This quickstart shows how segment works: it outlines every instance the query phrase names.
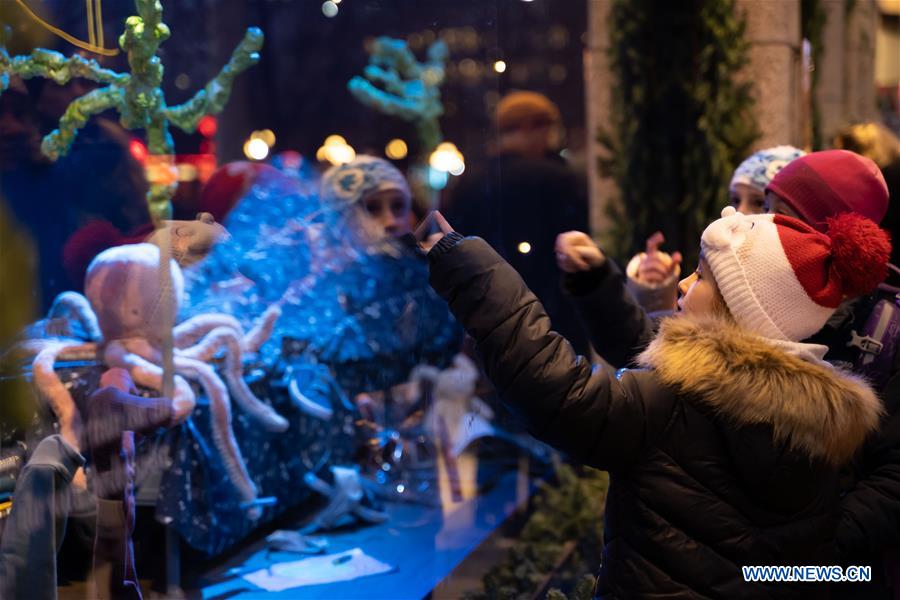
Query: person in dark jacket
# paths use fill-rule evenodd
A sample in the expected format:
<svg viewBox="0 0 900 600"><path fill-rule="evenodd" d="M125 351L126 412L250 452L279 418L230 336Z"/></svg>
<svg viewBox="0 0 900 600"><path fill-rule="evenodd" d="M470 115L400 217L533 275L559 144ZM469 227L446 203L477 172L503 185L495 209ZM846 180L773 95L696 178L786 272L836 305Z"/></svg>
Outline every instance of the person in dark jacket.
<svg viewBox="0 0 900 600"><path fill-rule="evenodd" d="M432 285L476 342L487 373L504 401L523 418L531 433L583 463L611 472L606 511L605 546L596 595L602 598L768 598L820 597L825 587L816 583L745 582L741 566L830 564L839 471L877 425L881 409L875 394L861 379L821 362L825 348L798 342L819 329L845 294L858 293L875 284L872 277L846 278L851 272L877 273L884 271L890 244L876 225L857 216L843 216L825 236L797 220L773 215L742 216L730 208L703 233L701 269L685 281L681 315L664 320L658 334L638 360L642 368L617 371L603 360L593 366L554 331L542 306L511 267L482 240L450 232L429 252Z"/></svg>
<svg viewBox="0 0 900 600"><path fill-rule="evenodd" d="M474 167L461 177L442 210L453 223L463 231L483 238L514 267L542 302L557 328L582 352L588 352L586 336L559 286L552 250L556 235L565 231L588 228L587 192L585 183L559 154L562 124L558 107L546 97L533 92L519 91L505 96L498 104L494 117L498 132L497 153L480 167Z"/></svg>
<svg viewBox="0 0 900 600"><path fill-rule="evenodd" d="M836 593L855 598L889 598L891 583L884 567L884 554L897 553L900 536L900 369L900 353L896 353L888 369L877 378L870 372L862 372L874 385L884 403L886 415L877 435L871 437L844 475L842 514L836 537L836 553L843 564L873 564L873 583L838 586ZM597 259L603 255L585 233L569 232L557 239L559 266L565 273L564 284L599 354L615 365L630 365L652 338L659 322L652 314L648 316L626 291L622 273L612 261ZM798 217L821 228L827 219L843 212L856 212L879 222L887 210L888 198L884 182L874 164L860 156L846 151L828 151L810 154L791 163L775 176L767 193L767 203L774 212ZM828 346L825 360L853 369L864 357L859 349L849 345L855 332L861 333L877 302L886 299L892 302L895 292L883 285L873 294L843 302L824 327L807 341ZM899 579L892 586L898 590Z"/></svg>

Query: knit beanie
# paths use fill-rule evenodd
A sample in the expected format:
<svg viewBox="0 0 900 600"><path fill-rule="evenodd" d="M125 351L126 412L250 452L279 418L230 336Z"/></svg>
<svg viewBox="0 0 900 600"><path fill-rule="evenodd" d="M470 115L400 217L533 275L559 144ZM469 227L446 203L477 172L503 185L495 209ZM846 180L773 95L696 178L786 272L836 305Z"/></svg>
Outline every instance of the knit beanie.
<svg viewBox="0 0 900 600"><path fill-rule="evenodd" d="M507 131L544 125L551 125L559 123L561 118L559 109L550 99L539 93L528 91L517 91L504 96L498 103L495 113L496 126L502 131Z"/></svg>
<svg viewBox="0 0 900 600"><path fill-rule="evenodd" d="M781 145L756 152L744 160L737 168L734 173L729 188L733 189L736 184L745 184L761 192L765 191L766 187L780 170L791 161L807 154L805 151L789 145Z"/></svg>
<svg viewBox="0 0 900 600"><path fill-rule="evenodd" d="M871 220L854 213L846 213L826 219L825 232L820 232L799 220L781 215L742 215L729 206L722 213L722 218L710 224L702 234L701 249L729 311L740 326L763 337L786 342L799 342L819 331L843 300L870 292L886 277L890 245L889 236Z"/></svg>
<svg viewBox="0 0 900 600"><path fill-rule="evenodd" d="M355 159L347 163L331 167L324 175L321 182L320 194L322 202L335 208L342 209L358 203L372 193L388 190L397 190L409 201L412 197L411 190L405 177L398 169L384 159L367 155L358 155Z"/></svg>
<svg viewBox="0 0 900 600"><path fill-rule="evenodd" d="M880 224L888 208L889 194L883 175L875 163L869 159L847 150L829 150L809 154L790 162L772 180L766 188L778 194L805 221L818 230L824 232L828 218L844 212L854 212Z"/></svg>

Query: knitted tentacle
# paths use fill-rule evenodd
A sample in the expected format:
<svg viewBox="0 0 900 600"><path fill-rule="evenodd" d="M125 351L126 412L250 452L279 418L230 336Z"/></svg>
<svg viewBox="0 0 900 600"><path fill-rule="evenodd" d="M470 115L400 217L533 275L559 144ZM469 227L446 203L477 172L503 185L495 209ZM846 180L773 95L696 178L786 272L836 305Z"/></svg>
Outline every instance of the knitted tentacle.
<svg viewBox="0 0 900 600"><path fill-rule="evenodd" d="M68 351L77 352L96 351L96 345L92 343L83 344L73 343L56 343L46 345L37 355L32 364L32 370L34 381L42 398L46 399L59 422L60 434L66 442L76 449L80 450L80 439L82 431L82 421L76 405L69 391L62 383L55 371L54 367L56 359Z"/></svg>
<svg viewBox="0 0 900 600"><path fill-rule="evenodd" d="M269 431L281 432L286 430L289 425L288 421L279 415L268 405L257 398L249 388L243 378L243 366L241 360L241 347L240 340L232 328L220 327L209 332L200 343L190 348L179 351L178 356L184 358L205 363L221 349L226 348L224 369L226 380L234 398L245 412Z"/></svg>
<svg viewBox="0 0 900 600"><path fill-rule="evenodd" d="M195 344L213 329L220 327L227 327L234 330L240 338L244 336L243 329L237 319L229 315L218 314L204 314L193 317L177 325L173 331L175 348L186 348Z"/></svg>
<svg viewBox="0 0 900 600"><path fill-rule="evenodd" d="M230 480L238 492L240 499L244 502L253 502L257 497L257 489L248 472L232 429L230 399L225 385L211 366L196 360L180 356L175 358L176 370L191 378L198 379L210 401L213 442L219 452ZM247 512L251 518L258 518L260 509L254 508Z"/></svg>
<svg viewBox="0 0 900 600"><path fill-rule="evenodd" d="M257 352L262 345L270 338L274 330L275 324L282 312L280 307L276 305L272 305L266 310L256 322L251 330L243 337L242 344L244 352Z"/></svg>
<svg viewBox="0 0 900 600"><path fill-rule="evenodd" d="M152 353L148 351L149 345L143 348L136 344L126 344L117 340L108 344L103 358L109 367L120 367L126 369L137 384L150 389L161 391L163 374L162 368L152 362ZM196 404L194 392L184 378L176 375L174 379L175 386L172 401L173 423L181 423L190 416Z"/></svg>

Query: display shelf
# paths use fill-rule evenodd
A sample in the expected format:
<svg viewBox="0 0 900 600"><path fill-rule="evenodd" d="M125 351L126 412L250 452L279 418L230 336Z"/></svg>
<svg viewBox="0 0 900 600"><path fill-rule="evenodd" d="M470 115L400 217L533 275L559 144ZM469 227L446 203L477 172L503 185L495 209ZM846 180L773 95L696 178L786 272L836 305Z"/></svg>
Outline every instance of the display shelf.
<svg viewBox="0 0 900 600"><path fill-rule="evenodd" d="M253 572L273 563L299 560L302 556L289 553L267 553L264 541L255 543L198 579L197 597L210 600L223 599L327 599L332 600L358 598L362 595L368 598L396 600L429 597L445 597L444 591L450 589L446 582L452 581L460 564L490 538L502 535L502 526L526 510L531 493L535 490L535 481L517 473L508 473L487 493L459 504L445 511L440 507L392 503L386 505L391 518L383 524L339 531L327 535L329 553L343 551L358 547L371 556L396 568L393 572L340 583L292 588L281 592L267 592L244 580L240 574ZM466 578L471 579L471 568L467 568ZM484 563L484 571L492 565Z"/></svg>

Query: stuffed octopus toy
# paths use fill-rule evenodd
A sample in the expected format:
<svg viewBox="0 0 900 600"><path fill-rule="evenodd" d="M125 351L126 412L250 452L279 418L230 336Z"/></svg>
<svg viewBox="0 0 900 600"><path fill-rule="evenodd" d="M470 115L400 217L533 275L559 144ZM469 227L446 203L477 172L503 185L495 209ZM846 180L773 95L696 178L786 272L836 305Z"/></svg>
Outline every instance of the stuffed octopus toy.
<svg viewBox="0 0 900 600"><path fill-rule="evenodd" d="M177 262L171 261L171 289L160 289L159 266L159 248L150 242L113 247L102 252L89 265L85 282L86 299L69 291L65 302L86 326L85 330L99 332L100 338L86 343L69 340L46 343L32 362L34 382L58 418L61 434L67 442L79 449L82 425L74 400L55 372L54 365L58 359L101 359L107 366L124 368L138 385L161 392L163 381L160 334L162 319L160 308L166 295L177 314L183 294L183 275ZM250 332L245 334L237 320L225 314L201 314L178 324L173 331L175 368L172 425L185 421L195 408L195 395L187 380L197 380L210 401L214 446L221 456L227 472L251 518L259 514L254 505L258 492L248 473L231 427L231 394L248 415L268 431L280 432L287 429L289 422L253 395L243 379L242 354L256 351L271 335L281 310L273 305L264 313ZM224 351L224 383L210 362Z"/></svg>

